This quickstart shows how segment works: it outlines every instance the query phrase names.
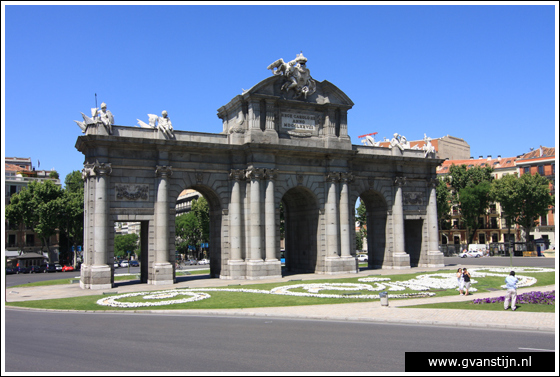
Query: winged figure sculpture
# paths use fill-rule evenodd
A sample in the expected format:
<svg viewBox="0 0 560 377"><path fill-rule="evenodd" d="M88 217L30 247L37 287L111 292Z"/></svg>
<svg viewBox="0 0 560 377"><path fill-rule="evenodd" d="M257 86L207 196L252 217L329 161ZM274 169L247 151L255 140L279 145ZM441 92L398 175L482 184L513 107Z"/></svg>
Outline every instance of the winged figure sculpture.
<svg viewBox="0 0 560 377"><path fill-rule="evenodd" d="M149 120L149 124L146 123L137 118L138 122L138 123L141 128L147 128L154 129L158 126L156 126L157 119L158 121L158 116L154 114L148 114Z"/></svg>

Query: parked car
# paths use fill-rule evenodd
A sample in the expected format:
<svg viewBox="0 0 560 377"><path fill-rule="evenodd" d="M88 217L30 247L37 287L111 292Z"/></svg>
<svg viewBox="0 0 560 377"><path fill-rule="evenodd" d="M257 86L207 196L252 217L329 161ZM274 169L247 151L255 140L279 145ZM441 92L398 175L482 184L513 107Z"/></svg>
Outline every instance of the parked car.
<svg viewBox="0 0 560 377"><path fill-rule="evenodd" d="M362 254L361 254L357 256L358 261L361 262L367 262L368 260L368 255Z"/></svg>
<svg viewBox="0 0 560 377"><path fill-rule="evenodd" d="M205 265L209 264L209 260L207 259L202 259L198 261L198 265Z"/></svg>
<svg viewBox="0 0 560 377"><path fill-rule="evenodd" d="M120 267L128 267L129 263L128 260L121 260L120 263Z"/></svg>
<svg viewBox="0 0 560 377"><path fill-rule="evenodd" d="M38 273L43 272L43 269L39 266L34 265L29 267L29 272L32 273Z"/></svg>
<svg viewBox="0 0 560 377"><path fill-rule="evenodd" d="M130 266L133 267L139 267L139 262L136 260L131 260L129 263Z"/></svg>
<svg viewBox="0 0 560 377"><path fill-rule="evenodd" d="M16 273L15 268L11 267L6 267L5 272L6 270L6 275L10 274L14 274Z"/></svg>
<svg viewBox="0 0 560 377"><path fill-rule="evenodd" d="M114 268L116 268L120 267L119 261L117 260L115 260L114 263Z"/></svg>
<svg viewBox="0 0 560 377"><path fill-rule="evenodd" d="M62 267L62 271L64 272L68 271L72 271L74 270L73 266L69 265L65 265Z"/></svg>
<svg viewBox="0 0 560 377"><path fill-rule="evenodd" d="M25 273L29 273L30 271L28 267L22 266L18 266L20 267L15 267L16 274Z"/></svg>
<svg viewBox="0 0 560 377"><path fill-rule="evenodd" d="M55 264L51 263L45 263L47 264L42 264L40 267L43 273L52 272L56 272L56 268Z"/></svg>
<svg viewBox="0 0 560 377"><path fill-rule="evenodd" d="M470 257L478 258L483 256L483 252L480 250L473 250L469 251L464 251L459 254L459 257L463 258Z"/></svg>
<svg viewBox="0 0 560 377"><path fill-rule="evenodd" d="M196 265L197 263L198 262L194 259L190 259L188 262L189 265Z"/></svg>
<svg viewBox="0 0 560 377"><path fill-rule="evenodd" d="M61 265L57 263L54 264L57 272L60 271L62 271L62 265Z"/></svg>

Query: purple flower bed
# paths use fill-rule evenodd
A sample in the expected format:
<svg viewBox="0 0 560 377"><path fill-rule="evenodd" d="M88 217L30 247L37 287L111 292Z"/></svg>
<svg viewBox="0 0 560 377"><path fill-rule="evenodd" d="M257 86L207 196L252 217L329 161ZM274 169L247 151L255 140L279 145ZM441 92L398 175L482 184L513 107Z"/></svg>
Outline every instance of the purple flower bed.
<svg viewBox="0 0 560 377"><path fill-rule="evenodd" d="M547 292L534 291L522 294L517 296L517 304L534 304L555 305L555 290ZM473 302L475 304L500 303L505 301L505 296L498 297L477 299L474 299Z"/></svg>

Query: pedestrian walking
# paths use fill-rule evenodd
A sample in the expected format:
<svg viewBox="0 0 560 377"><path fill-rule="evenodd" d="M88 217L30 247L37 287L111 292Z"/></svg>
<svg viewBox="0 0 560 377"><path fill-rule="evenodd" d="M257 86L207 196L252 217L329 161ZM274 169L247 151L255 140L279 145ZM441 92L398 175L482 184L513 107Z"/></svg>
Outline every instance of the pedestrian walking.
<svg viewBox="0 0 560 377"><path fill-rule="evenodd" d="M511 271L509 276L506 277L505 280L507 292L505 296L504 305L504 310L508 309L511 300L511 305L512 311L516 311L517 288L518 279L515 275L515 271Z"/></svg>
<svg viewBox="0 0 560 377"><path fill-rule="evenodd" d="M464 288L464 294L466 297L469 293L468 290L470 289L471 281L470 283L471 278L470 274L467 270L467 268L463 268L463 272Z"/></svg>
<svg viewBox="0 0 560 377"><path fill-rule="evenodd" d="M461 267L460 269L459 267L456 274L458 283L459 290L459 294L462 295L463 295L463 291L464 281L462 271Z"/></svg>

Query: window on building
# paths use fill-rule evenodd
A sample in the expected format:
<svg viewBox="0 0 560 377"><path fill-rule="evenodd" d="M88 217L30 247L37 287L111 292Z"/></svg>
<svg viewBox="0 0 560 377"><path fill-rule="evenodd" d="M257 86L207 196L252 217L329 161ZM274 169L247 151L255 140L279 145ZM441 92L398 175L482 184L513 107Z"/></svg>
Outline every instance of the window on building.
<svg viewBox="0 0 560 377"><path fill-rule="evenodd" d="M442 235L442 244L446 244L448 243L448 239L446 235Z"/></svg>
<svg viewBox="0 0 560 377"><path fill-rule="evenodd" d="M8 247L13 247L17 246L16 243L16 235L12 234L8 235Z"/></svg>
<svg viewBox="0 0 560 377"><path fill-rule="evenodd" d="M529 174L530 172L530 167L524 167L523 170L524 174Z"/></svg>
<svg viewBox="0 0 560 377"><path fill-rule="evenodd" d="M492 242L495 243L499 242L498 239L498 234L494 233L492 235Z"/></svg>
<svg viewBox="0 0 560 377"><path fill-rule="evenodd" d="M34 235L32 234L27 234L26 237L26 246L34 246L35 244Z"/></svg>
<svg viewBox="0 0 560 377"><path fill-rule="evenodd" d="M485 235L484 233L480 233L478 234L479 244L483 244L487 243L485 241Z"/></svg>
<svg viewBox="0 0 560 377"><path fill-rule="evenodd" d="M489 220L491 220L491 228L493 229L497 229L498 227L498 222L496 217L493 217Z"/></svg>
<svg viewBox="0 0 560 377"><path fill-rule="evenodd" d="M538 168L538 174L542 176L544 176L544 165L539 165Z"/></svg>
<svg viewBox="0 0 560 377"><path fill-rule="evenodd" d="M540 225L543 226L547 226L548 224L547 217L548 217L546 214L545 216L541 216L540 219Z"/></svg>
<svg viewBox="0 0 560 377"><path fill-rule="evenodd" d="M454 236L454 244L460 244L460 237L458 236Z"/></svg>

